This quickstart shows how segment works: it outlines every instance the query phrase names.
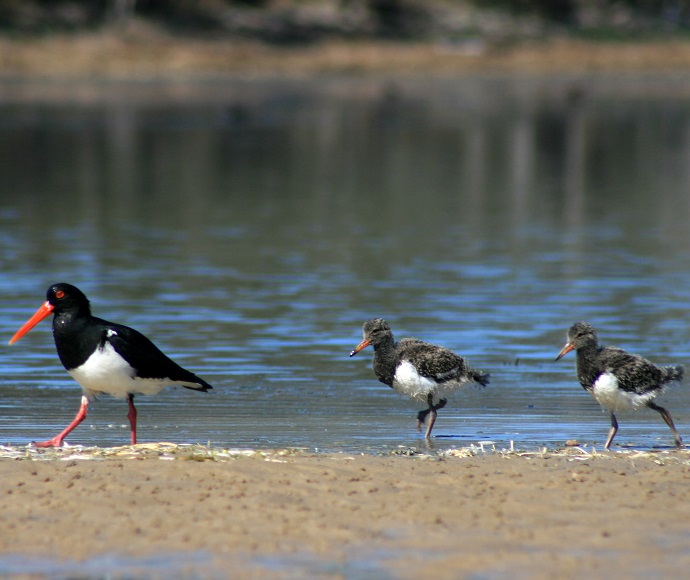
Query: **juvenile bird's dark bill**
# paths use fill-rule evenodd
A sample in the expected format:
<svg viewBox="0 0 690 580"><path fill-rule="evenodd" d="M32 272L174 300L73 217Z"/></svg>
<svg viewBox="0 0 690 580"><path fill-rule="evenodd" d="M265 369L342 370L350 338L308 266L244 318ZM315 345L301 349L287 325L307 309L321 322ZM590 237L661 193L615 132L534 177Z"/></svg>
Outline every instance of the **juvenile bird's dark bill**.
<svg viewBox="0 0 690 580"><path fill-rule="evenodd" d="M574 347L572 343L567 343L559 353L555 359L557 361L565 355L574 349Z"/></svg>
<svg viewBox="0 0 690 580"><path fill-rule="evenodd" d="M53 312L54 306L47 301L36 311L36 312L14 335L8 343L11 345L19 340L35 326Z"/></svg>
<svg viewBox="0 0 690 580"><path fill-rule="evenodd" d="M365 339L360 342L350 354L349 356L352 357L365 348L370 345L371 341L369 339Z"/></svg>

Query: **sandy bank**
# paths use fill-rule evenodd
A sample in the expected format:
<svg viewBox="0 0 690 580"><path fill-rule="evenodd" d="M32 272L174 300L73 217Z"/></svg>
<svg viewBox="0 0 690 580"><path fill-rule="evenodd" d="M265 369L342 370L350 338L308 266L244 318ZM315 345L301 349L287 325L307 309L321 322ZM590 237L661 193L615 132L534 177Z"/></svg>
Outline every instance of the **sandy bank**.
<svg viewBox="0 0 690 580"><path fill-rule="evenodd" d="M593 453L577 449L551 453L485 453L463 450L414 457L390 456L319 455L288 452L257 453L144 445L133 448L54 452L6 450L0 462L2 508L0 512L0 569L9 556L81 562L108 554L137 559L156 554L175 554L174 568L186 565L212 575L229 569L237 574L280 577L295 572L314 576L347 577L362 569L401 578L457 578L466 573L509 574L513 577L599 577L614 572L619 576L680 575L690 564L687 540L690 529L690 454L686 451ZM196 558L201 552L203 565Z"/></svg>
<svg viewBox="0 0 690 580"><path fill-rule="evenodd" d="M286 47L245 40L207 40L173 36L155 29L135 29L130 32L109 32L24 38L0 37L0 77L24 78L175 79L207 77L304 76L343 74L366 75L442 75L509 73L533 74L602 72L606 73L675 72L683 73L690 69L690 43L679 39L650 42L588 42L576 39L559 38L541 42L529 41L503 46L484 45L480 42L455 45L435 43L367 41L349 42L336 40L298 46Z"/></svg>

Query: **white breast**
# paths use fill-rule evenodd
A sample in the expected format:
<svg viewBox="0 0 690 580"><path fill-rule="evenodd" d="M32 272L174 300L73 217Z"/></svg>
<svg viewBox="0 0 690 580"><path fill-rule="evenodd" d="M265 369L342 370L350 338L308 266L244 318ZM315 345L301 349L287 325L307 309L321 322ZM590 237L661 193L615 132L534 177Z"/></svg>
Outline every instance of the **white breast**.
<svg viewBox="0 0 690 580"><path fill-rule="evenodd" d="M592 394L597 401L604 407L613 412L634 409L644 405L655 397L656 393L652 392L644 394L639 394L626 391L619 389L618 384L618 380L614 374L606 372L600 375L594 383Z"/></svg>
<svg viewBox="0 0 690 580"><path fill-rule="evenodd" d="M438 383L433 380L420 375L417 371L413 364L408 361L402 361L396 369L393 381L393 388L397 391L410 397L427 403L428 394L433 394L434 398L444 398L457 389L465 384L464 382L454 381L449 381L442 383Z"/></svg>
<svg viewBox="0 0 690 580"><path fill-rule="evenodd" d="M103 349L99 348L89 357L85 363L74 369L68 371L81 386L86 396L90 398L104 393L119 398L125 398L129 393L136 394L156 394L172 381L153 379L140 379L135 377L135 370L115 350L107 341Z"/></svg>

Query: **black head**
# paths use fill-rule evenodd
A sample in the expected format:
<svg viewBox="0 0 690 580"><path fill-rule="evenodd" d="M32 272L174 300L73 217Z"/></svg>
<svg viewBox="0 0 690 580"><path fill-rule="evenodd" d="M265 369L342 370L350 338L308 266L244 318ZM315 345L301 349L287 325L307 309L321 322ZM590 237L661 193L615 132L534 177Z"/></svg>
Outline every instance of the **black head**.
<svg viewBox="0 0 690 580"><path fill-rule="evenodd" d="M8 344L12 344L21 338L41 321L52 313L56 315L67 312L75 317L90 316L90 307L89 302L85 295L77 288L69 284L63 283L59 283L51 286L48 290L46 296L47 300L36 312L15 334Z"/></svg>
<svg viewBox="0 0 690 580"><path fill-rule="evenodd" d="M363 339L349 355L353 356L371 344L375 347L383 342L393 340L393 335L390 327L384 319L380 318L375 318L365 322L363 326Z"/></svg>
<svg viewBox="0 0 690 580"><path fill-rule="evenodd" d="M567 334L567 340L566 344L555 359L558 360L570 351L592 346L596 347L598 343L598 338L595 330L592 325L586 322L577 322L570 327Z"/></svg>
<svg viewBox="0 0 690 580"><path fill-rule="evenodd" d="M90 305L89 301L84 293L76 287L67 283L58 283L49 287L46 294L47 302L52 305L55 313L67 311L85 311L90 313Z"/></svg>

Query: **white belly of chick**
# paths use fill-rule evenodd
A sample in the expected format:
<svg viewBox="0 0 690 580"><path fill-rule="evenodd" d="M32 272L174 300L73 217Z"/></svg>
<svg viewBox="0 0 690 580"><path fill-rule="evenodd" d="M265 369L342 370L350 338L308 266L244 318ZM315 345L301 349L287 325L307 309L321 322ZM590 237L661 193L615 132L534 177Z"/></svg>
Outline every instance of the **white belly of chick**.
<svg viewBox="0 0 690 580"><path fill-rule="evenodd" d="M419 374L413 364L407 361L403 361L397 368L393 380L393 387L397 392L426 403L428 395L431 393L435 398L444 398L464 384L463 382L455 381L450 381L439 383L432 379L423 376Z"/></svg>
<svg viewBox="0 0 690 580"><path fill-rule="evenodd" d="M613 373L602 373L594 383L592 393L595 399L604 407L612 412L635 409L645 405L658 394L655 390L648 393L640 394L627 391L620 389L618 385L618 380Z"/></svg>
<svg viewBox="0 0 690 580"><path fill-rule="evenodd" d="M118 398L125 398L129 393L150 395L157 393L171 383L171 381L162 379L144 379L136 378L135 371L122 356L121 357L107 341L103 348L99 348L80 366L67 372L79 383L87 397L92 398L100 394L108 394Z"/></svg>

